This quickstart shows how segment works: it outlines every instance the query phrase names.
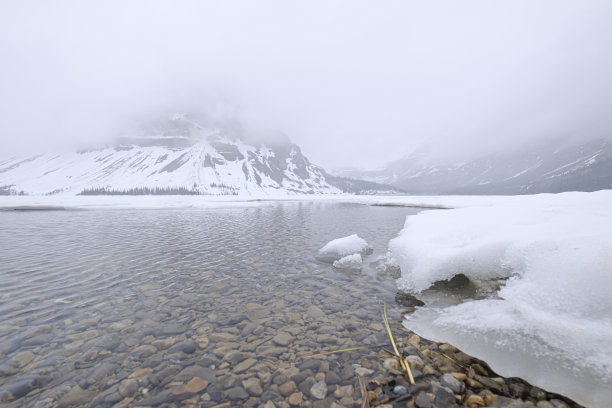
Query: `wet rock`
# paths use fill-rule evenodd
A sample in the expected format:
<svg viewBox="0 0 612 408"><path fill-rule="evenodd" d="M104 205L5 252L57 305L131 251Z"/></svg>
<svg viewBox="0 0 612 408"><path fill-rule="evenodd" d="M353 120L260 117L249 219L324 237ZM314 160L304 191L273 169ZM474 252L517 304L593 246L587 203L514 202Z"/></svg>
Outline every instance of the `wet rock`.
<svg viewBox="0 0 612 408"><path fill-rule="evenodd" d="M334 344L338 342L338 341L337 337L329 334L321 334L316 337L316 339L317 343L324 344Z"/></svg>
<svg viewBox="0 0 612 408"><path fill-rule="evenodd" d="M467 378L466 381L467 385L472 388L478 390L483 388L483 385L479 382L471 378Z"/></svg>
<svg viewBox="0 0 612 408"><path fill-rule="evenodd" d="M433 398L434 400L433 395L430 394L425 392L420 392L417 396L414 401L415 406L419 408L432 408Z"/></svg>
<svg viewBox="0 0 612 408"><path fill-rule="evenodd" d="M341 386L337 387L333 394L336 398L340 399L344 397L350 397L352 396L354 391L354 387L351 385L344 385L346 386Z"/></svg>
<svg viewBox="0 0 612 408"><path fill-rule="evenodd" d="M463 373L457 372L451 372L450 375L452 375L456 380L460 381L464 381L467 379L467 375Z"/></svg>
<svg viewBox="0 0 612 408"><path fill-rule="evenodd" d="M293 393L296 389L296 385L294 381L288 381L279 386L279 390L282 395L286 397Z"/></svg>
<svg viewBox="0 0 612 408"><path fill-rule="evenodd" d="M342 380L338 374L337 374L333 371L328 371L326 374L326 380L327 384L331 385L335 385L341 383Z"/></svg>
<svg viewBox="0 0 612 408"><path fill-rule="evenodd" d="M435 391L435 397L433 402L435 407L440 407L449 408L458 406L455 399L453 393L448 390L444 388L440 387Z"/></svg>
<svg viewBox="0 0 612 408"><path fill-rule="evenodd" d="M491 378L479 375L474 375L474 379L480 383L486 388L497 391L498 393L502 393L503 391L503 379L501 383ZM544 394L544 399L545 397L545 392Z"/></svg>
<svg viewBox="0 0 612 408"><path fill-rule="evenodd" d="M321 400L325 398L327 394L328 390L327 384L325 382L321 381L320 382L316 382L310 389L310 395L315 398Z"/></svg>
<svg viewBox="0 0 612 408"><path fill-rule="evenodd" d="M227 398L233 401L248 399L249 395L245 389L241 387L237 386L236 387L230 388L227 392Z"/></svg>
<svg viewBox="0 0 612 408"><path fill-rule="evenodd" d="M397 292L395 296L395 302L399 305L405 307L412 307L423 306L426 304L414 296L406 293L398 292Z"/></svg>
<svg viewBox="0 0 612 408"><path fill-rule="evenodd" d="M161 325L160 329L159 334L163 336L164 335L174 335L181 334L185 332L187 328L185 326L178 324L166 324L162 326Z"/></svg>
<svg viewBox="0 0 612 408"><path fill-rule="evenodd" d="M34 355L31 351L25 351L17 354L10 359L8 363L11 366L18 368L22 368L28 364L33 360L35 356Z"/></svg>
<svg viewBox="0 0 612 408"><path fill-rule="evenodd" d="M303 399L303 393L301 392L297 392L292 394L291 394L288 399L289 404L293 406L301 406Z"/></svg>
<svg viewBox="0 0 612 408"><path fill-rule="evenodd" d="M347 380L352 378L355 376L355 372L353 367L349 365L345 365L347 366L343 367L340 373L340 377L343 381L347 381Z"/></svg>
<svg viewBox="0 0 612 408"><path fill-rule="evenodd" d="M163 391L161 393L147 397L136 404L139 406L156 407L160 405L164 404L170 401L172 397L169 391Z"/></svg>
<svg viewBox="0 0 612 408"><path fill-rule="evenodd" d="M321 365L321 361L319 360L312 359L308 359L298 367L302 371L311 370L315 372L319 370L319 368Z"/></svg>
<svg viewBox="0 0 612 408"><path fill-rule="evenodd" d="M286 346L290 344L294 339L294 336L286 332L281 332L276 335L273 339L274 343L275 343L281 346Z"/></svg>
<svg viewBox="0 0 612 408"><path fill-rule="evenodd" d="M172 392L173 396L177 397L179 399L183 399L188 398L205 390L209 384L208 381L198 377L194 377L186 384L182 387Z"/></svg>
<svg viewBox="0 0 612 408"><path fill-rule="evenodd" d="M247 359L237 364L234 368L234 372L238 374L243 372L247 370L255 364L258 361L253 358L247 358Z"/></svg>
<svg viewBox="0 0 612 408"><path fill-rule="evenodd" d="M262 393L262 394L260 398L262 402L274 401L278 401L282 399L282 397L278 394L272 391L268 390L267 390Z"/></svg>
<svg viewBox="0 0 612 408"><path fill-rule="evenodd" d="M133 398L127 398L123 400L112 406L112 408L127 408L131 405L134 400Z"/></svg>
<svg viewBox="0 0 612 408"><path fill-rule="evenodd" d="M132 355L136 358L137 358L141 359L146 358L156 353L157 352L157 348L155 346L151 345L143 345L138 347L137 347L132 351Z"/></svg>
<svg viewBox="0 0 612 408"><path fill-rule="evenodd" d="M308 377L298 385L298 389L303 393L310 396L310 391L311 387L317 382L312 377Z"/></svg>
<svg viewBox="0 0 612 408"><path fill-rule="evenodd" d="M215 370L207 367L203 367L198 365L192 365L182 370L179 374L175 376L174 380L183 382L191 379L195 377L201 378L205 380L209 383L217 381Z"/></svg>
<svg viewBox="0 0 612 408"><path fill-rule="evenodd" d="M154 371L153 370L152 368L142 368L135 370L133 373L128 376L129 379L142 377L150 374Z"/></svg>
<svg viewBox="0 0 612 408"><path fill-rule="evenodd" d="M122 381L119 385L118 391L121 396L125 398L130 397L137 391L138 387L138 383L136 380L132 379L127 379Z"/></svg>
<svg viewBox="0 0 612 408"><path fill-rule="evenodd" d="M62 408L81 405L87 403L95 393L89 391L83 390L80 386L76 385L71 388L66 394L64 394L58 402L58 407Z"/></svg>
<svg viewBox="0 0 612 408"><path fill-rule="evenodd" d="M243 387L245 388L248 393L252 396L258 397L258 396L262 395L263 391L262 387L261 382L257 377L252 377L242 382Z"/></svg>
<svg viewBox="0 0 612 408"><path fill-rule="evenodd" d="M207 348L209 344L209 340L207 336L203 335L198 335L200 336L195 336L193 340L195 341L200 349L205 349Z"/></svg>
<svg viewBox="0 0 612 408"><path fill-rule="evenodd" d="M423 361L419 356L415 355L410 355L405 358L411 369L421 370L425 367L425 363Z"/></svg>
<svg viewBox="0 0 612 408"><path fill-rule="evenodd" d="M450 388L454 393L458 394L464 391L465 387L465 385L450 374L446 374L442 375L439 380L441 385Z"/></svg>
<svg viewBox="0 0 612 408"><path fill-rule="evenodd" d="M255 353L249 353L236 350L235 350L226 354L222 359L222 361L226 361L233 365L234 365L247 359L255 357Z"/></svg>
<svg viewBox="0 0 612 408"><path fill-rule="evenodd" d="M373 370L362 367L358 367L356 368L355 369L355 373L360 376L367 376L373 374L374 372Z"/></svg>
<svg viewBox="0 0 612 408"><path fill-rule="evenodd" d="M26 379L22 379L14 382L7 385L3 386L3 393L1 397L0 396L0 401L12 401L20 398L26 395L41 385L41 383L38 379L34 378L30 378Z"/></svg>
<svg viewBox="0 0 612 408"><path fill-rule="evenodd" d="M499 408L523 408L524 404L522 400L520 399L515 399L502 396L497 396L497 403Z"/></svg>
<svg viewBox="0 0 612 408"><path fill-rule="evenodd" d="M114 392L107 394L104 399L105 404L115 404L123 400L124 398L122 395L117 392Z"/></svg>
<svg viewBox="0 0 612 408"><path fill-rule="evenodd" d="M180 352L187 354L193 354L198 348L198 347L195 341L191 340L186 340L177 343L168 349L167 353L171 354L175 353Z"/></svg>
<svg viewBox="0 0 612 408"><path fill-rule="evenodd" d="M238 340L238 336L229 333L225 333L221 332L219 333L214 333L209 336L209 339L214 342L221 343L234 342Z"/></svg>
<svg viewBox="0 0 612 408"><path fill-rule="evenodd" d="M466 397L464 401L466 406L469 408L477 408L484 407L485 405L483 398L478 395L473 394Z"/></svg>

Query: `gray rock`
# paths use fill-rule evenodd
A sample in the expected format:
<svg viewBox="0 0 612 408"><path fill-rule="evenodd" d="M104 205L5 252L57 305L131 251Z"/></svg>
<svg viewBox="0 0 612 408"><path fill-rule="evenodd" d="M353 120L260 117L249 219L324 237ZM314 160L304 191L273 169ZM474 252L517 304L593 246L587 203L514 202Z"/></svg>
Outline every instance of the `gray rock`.
<svg viewBox="0 0 612 408"><path fill-rule="evenodd" d="M434 404L436 407L440 407L449 408L458 406L455 398L452 392L445 388L440 387L435 393Z"/></svg>
<svg viewBox="0 0 612 408"><path fill-rule="evenodd" d="M417 396L414 401L415 405L419 408L432 408L432 404L433 400L430 395L424 392L420 392Z"/></svg>
<svg viewBox="0 0 612 408"><path fill-rule="evenodd" d="M198 348L198 347L195 341L191 340L186 340L177 343L169 348L168 351L169 354L180 352L187 354L193 354Z"/></svg>
<svg viewBox="0 0 612 408"><path fill-rule="evenodd" d="M312 377L308 377L298 385L298 388L302 393L306 395L310 395L310 391L311 387L317 382Z"/></svg>
<svg viewBox="0 0 612 408"><path fill-rule="evenodd" d="M342 380L338 374L337 374L333 371L328 371L326 374L326 383L333 385L339 384Z"/></svg>
<svg viewBox="0 0 612 408"><path fill-rule="evenodd" d="M241 387L238 386L231 388L227 391L227 398L233 401L246 399L250 396L249 395L245 389Z"/></svg>
<svg viewBox="0 0 612 408"><path fill-rule="evenodd" d="M328 389L326 382L320 381L314 384L310 389L310 394L311 396L320 400L324 399L327 395Z"/></svg>
<svg viewBox="0 0 612 408"><path fill-rule="evenodd" d="M510 398L498 395L497 398L498 407L501 408L522 408L524 404L522 400Z"/></svg>
<svg viewBox="0 0 612 408"><path fill-rule="evenodd" d="M298 368L302 371L308 370L312 370L314 372L318 371L320 366L321 366L321 360L309 359L303 363Z"/></svg>
<svg viewBox="0 0 612 408"><path fill-rule="evenodd" d="M402 395L407 394L408 390L404 386L400 385L396 385L393 389L393 391L395 394Z"/></svg>
<svg viewBox="0 0 612 408"><path fill-rule="evenodd" d="M243 385L247 392L251 395L257 397L261 395L262 395L263 391L261 384L261 382L257 377L253 377L243 381Z"/></svg>
<svg viewBox="0 0 612 408"><path fill-rule="evenodd" d="M189 380L194 377L198 377L203 379L211 383L218 381L214 370L207 367L203 367L196 364L188 367L182 370L179 374L175 376L174 380L176 381L185 382Z"/></svg>
<svg viewBox="0 0 612 408"><path fill-rule="evenodd" d="M247 359L255 357L255 354L253 353L242 352L237 350L233 350L235 351L231 351L225 355L222 359L222 361L226 361L233 365L234 365Z"/></svg>
<svg viewBox="0 0 612 408"><path fill-rule="evenodd" d="M294 337L290 334L286 332L281 332L274 337L273 340L276 344L283 346L287 346L288 345L293 341Z"/></svg>
<svg viewBox="0 0 612 408"><path fill-rule="evenodd" d="M439 381L442 386L450 388L453 392L458 394L462 392L465 388L465 385L460 381L456 379L450 374L449 375L448 373L441 376Z"/></svg>
<svg viewBox="0 0 612 408"><path fill-rule="evenodd" d="M137 380L131 379L127 379L122 381L119 385L119 389L118 390L120 395L127 398L128 397L132 396L138 389L138 384Z"/></svg>

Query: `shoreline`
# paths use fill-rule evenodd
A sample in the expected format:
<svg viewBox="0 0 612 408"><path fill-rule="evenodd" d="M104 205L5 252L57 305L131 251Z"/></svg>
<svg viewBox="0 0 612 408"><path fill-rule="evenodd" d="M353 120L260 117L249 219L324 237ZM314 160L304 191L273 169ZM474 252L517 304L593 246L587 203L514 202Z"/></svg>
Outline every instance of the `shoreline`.
<svg viewBox="0 0 612 408"><path fill-rule="evenodd" d="M422 408L466 406L470 408L488 407L509 408L584 408L584 406L561 394L544 390L518 377L504 377L499 375L484 361L463 352L451 344L429 340L396 323L393 329L403 331L403 352L403 357L410 365L415 384L410 384L408 377L401 369L399 361L390 350L380 350L388 355L383 361L383 366L386 370L386 375L367 378L365 395L362 407L379 407L384 408L399 407Z"/></svg>

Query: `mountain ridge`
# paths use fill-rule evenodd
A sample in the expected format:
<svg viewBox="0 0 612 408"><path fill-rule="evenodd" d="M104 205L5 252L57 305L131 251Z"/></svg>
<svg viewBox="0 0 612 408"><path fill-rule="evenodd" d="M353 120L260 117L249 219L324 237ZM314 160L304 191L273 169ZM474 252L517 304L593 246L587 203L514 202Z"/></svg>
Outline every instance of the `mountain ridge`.
<svg viewBox="0 0 612 408"><path fill-rule="evenodd" d="M21 158L0 160L0 194L71 194L166 194L245 195L373 193L397 193L398 189L374 183L331 176L322 168L311 163L302 153L300 148L283 135L276 135L266 142L247 141L241 127L205 126L184 115L175 115L167 119L121 136L114 145L56 154L49 153Z"/></svg>
<svg viewBox="0 0 612 408"><path fill-rule="evenodd" d="M612 142L607 139L598 139L579 143L569 143L565 140L549 140L528 146L517 151L484 155L476 159L455 163L434 159L425 152L417 150L400 159L374 170L346 169L335 172L335 174L394 186L405 191L409 194L480 194L485 195L555 193L570 191L593 191L612 188Z"/></svg>

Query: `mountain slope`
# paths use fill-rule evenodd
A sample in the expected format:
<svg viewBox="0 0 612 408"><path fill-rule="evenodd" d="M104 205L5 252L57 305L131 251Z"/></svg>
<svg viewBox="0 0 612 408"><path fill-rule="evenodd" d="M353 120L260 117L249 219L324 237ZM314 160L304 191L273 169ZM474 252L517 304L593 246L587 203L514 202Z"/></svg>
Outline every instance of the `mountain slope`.
<svg viewBox="0 0 612 408"><path fill-rule="evenodd" d="M380 169L367 171L346 170L339 174L392 185L412 194L514 194L553 193L567 191L592 191L612 188L612 144L607 140L603 139L577 144L570 144L559 141L550 141L527 147L517 152L486 155L477 159L461 163L446 163L434 160L425 152L417 151Z"/></svg>
<svg viewBox="0 0 612 408"><path fill-rule="evenodd" d="M0 160L0 193L51 194L243 194L259 195L280 194L335 194L344 192L359 193L365 190L379 192L394 190L390 187L355 181L350 182L330 176L321 168L310 163L297 145L291 143L285 138L278 138L267 144L248 142L233 129L225 127L205 127L183 115L177 115L169 120L144 126L128 137L122 137L115 146L85 151L40 155L24 158Z"/></svg>

